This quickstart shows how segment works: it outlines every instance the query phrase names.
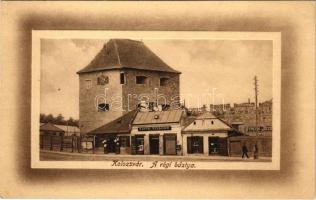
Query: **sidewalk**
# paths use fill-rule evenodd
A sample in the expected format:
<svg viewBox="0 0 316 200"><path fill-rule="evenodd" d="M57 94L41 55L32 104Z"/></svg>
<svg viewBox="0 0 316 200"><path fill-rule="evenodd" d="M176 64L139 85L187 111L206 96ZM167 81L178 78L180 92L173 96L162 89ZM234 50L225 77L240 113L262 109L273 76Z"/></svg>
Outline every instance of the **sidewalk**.
<svg viewBox="0 0 316 200"><path fill-rule="evenodd" d="M227 161L260 162L270 162L272 157L258 157L260 158L255 160L252 158L247 159L243 159L240 157L216 156L193 155L187 156L176 156L144 155L131 155L109 154L100 154L84 153L80 153L60 152L56 151L40 150L40 160L44 161L45 160L50 160L50 161L54 160L59 161L59 160L78 161L104 161L121 160L132 161L136 160L136 161L140 160L147 161L204 161Z"/></svg>

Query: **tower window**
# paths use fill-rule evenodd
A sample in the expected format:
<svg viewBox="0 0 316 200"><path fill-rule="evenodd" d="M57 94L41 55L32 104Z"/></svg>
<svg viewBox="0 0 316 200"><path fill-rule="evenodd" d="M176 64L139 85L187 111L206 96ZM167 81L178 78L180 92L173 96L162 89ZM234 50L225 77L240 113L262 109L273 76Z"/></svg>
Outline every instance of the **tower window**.
<svg viewBox="0 0 316 200"><path fill-rule="evenodd" d="M160 86L166 86L168 82L169 78L165 77L161 78L160 79Z"/></svg>
<svg viewBox="0 0 316 200"><path fill-rule="evenodd" d="M98 112L102 112L109 111L109 104L104 103L100 103L99 105L98 103Z"/></svg>
<svg viewBox="0 0 316 200"><path fill-rule="evenodd" d="M85 80L85 85L87 90L91 89L92 85L92 81L90 80Z"/></svg>
<svg viewBox="0 0 316 200"><path fill-rule="evenodd" d="M120 75L120 84L126 84L126 77L124 72L121 72Z"/></svg>
<svg viewBox="0 0 316 200"><path fill-rule="evenodd" d="M102 75L98 77L97 80L97 85L104 85L109 83L109 78L106 76Z"/></svg>
<svg viewBox="0 0 316 200"><path fill-rule="evenodd" d="M146 84L147 77L143 76L136 76L136 84Z"/></svg>

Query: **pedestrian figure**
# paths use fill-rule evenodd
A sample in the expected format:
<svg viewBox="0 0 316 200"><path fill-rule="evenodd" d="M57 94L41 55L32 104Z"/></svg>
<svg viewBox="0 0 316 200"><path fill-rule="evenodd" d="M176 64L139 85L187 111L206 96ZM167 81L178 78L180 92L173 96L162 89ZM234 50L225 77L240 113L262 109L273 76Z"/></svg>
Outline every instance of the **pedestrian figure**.
<svg viewBox="0 0 316 200"><path fill-rule="evenodd" d="M248 153L247 155L248 151L247 146L244 144L243 143L242 150L242 157L243 159L245 155L247 158L249 158Z"/></svg>
<svg viewBox="0 0 316 200"><path fill-rule="evenodd" d="M107 141L105 140L102 141L104 149L104 154L108 153L107 152Z"/></svg>
<svg viewBox="0 0 316 200"><path fill-rule="evenodd" d="M258 147L257 143L255 143L254 148L254 159L258 159L258 156L259 152L258 151Z"/></svg>

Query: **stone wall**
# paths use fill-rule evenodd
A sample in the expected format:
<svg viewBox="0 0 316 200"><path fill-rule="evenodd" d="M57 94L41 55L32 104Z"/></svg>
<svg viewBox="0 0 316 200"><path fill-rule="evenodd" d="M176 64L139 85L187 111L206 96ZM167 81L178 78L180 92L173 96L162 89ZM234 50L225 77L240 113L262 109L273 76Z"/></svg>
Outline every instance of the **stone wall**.
<svg viewBox="0 0 316 200"><path fill-rule="evenodd" d="M172 107L175 107L179 102L179 74L162 72L129 69L124 71L118 70L110 70L99 72L84 73L79 75L79 123L81 134L85 134L90 131L95 129L123 115L123 114L135 109L141 99L145 100L144 95L149 97L149 102L155 102L157 96L160 104L165 104L162 97L166 97L166 103ZM99 103L103 103L105 98L107 103L111 104L109 111L102 112L98 111L98 107L97 99L99 99ZM97 85L97 79L102 75L108 78L108 82L104 85ZM136 84L136 76L146 76L147 78L145 84ZM167 82L166 86L160 86L160 78L162 77L169 78ZM125 84L120 84L120 75L123 71L125 75ZM87 80L91 80L91 88L87 90Z"/></svg>
<svg viewBox="0 0 316 200"><path fill-rule="evenodd" d="M101 126L121 116L123 111L120 109L114 109L111 105L109 111L102 112L98 111L97 103L97 99L99 99L99 103L102 103L106 97L107 103L112 103L115 98L119 98L122 93L122 87L120 83L120 74L118 70L111 70L109 71L88 73L80 74L79 79L79 124L82 135ZM101 74L109 78L109 82L104 85L97 85L97 79ZM87 84L86 80L91 80L91 88L87 90Z"/></svg>
<svg viewBox="0 0 316 200"><path fill-rule="evenodd" d="M179 102L179 92L180 88L179 84L179 74L171 73L150 71L138 70L125 70L126 78L126 83L123 87L123 107L125 111L135 109L140 100L143 100L151 102L155 102L157 96L159 104L164 104L164 96L166 99L166 103L172 107L176 107ZM145 84L136 84L136 76L143 76L147 77ZM160 78L165 77L169 78L167 82L166 86L160 86Z"/></svg>

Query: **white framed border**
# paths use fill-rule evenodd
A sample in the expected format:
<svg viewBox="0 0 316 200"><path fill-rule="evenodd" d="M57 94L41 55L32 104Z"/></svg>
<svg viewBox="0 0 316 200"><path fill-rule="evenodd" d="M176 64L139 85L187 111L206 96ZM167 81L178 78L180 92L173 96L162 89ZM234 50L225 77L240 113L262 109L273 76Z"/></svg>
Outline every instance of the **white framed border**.
<svg viewBox="0 0 316 200"><path fill-rule="evenodd" d="M217 161L204 162L194 161L187 161L190 163L194 163L196 167L188 170L280 170L280 144L281 142L280 133L281 87L281 32L224 32L202 31L114 31L66 30L32 30L32 67L31 117L31 168L50 168L73 169L127 169L150 170L186 170L181 168L155 169L151 169L152 161L142 161L143 167L138 167L110 166L114 163L111 161L40 161L39 136L40 93L40 57L41 53L40 42L41 39L99 39L122 38L134 39L138 40L143 39L177 39L181 40L186 39L195 40L199 39L220 40L269 40L273 41L273 91L272 142L272 161L270 162Z"/></svg>

